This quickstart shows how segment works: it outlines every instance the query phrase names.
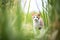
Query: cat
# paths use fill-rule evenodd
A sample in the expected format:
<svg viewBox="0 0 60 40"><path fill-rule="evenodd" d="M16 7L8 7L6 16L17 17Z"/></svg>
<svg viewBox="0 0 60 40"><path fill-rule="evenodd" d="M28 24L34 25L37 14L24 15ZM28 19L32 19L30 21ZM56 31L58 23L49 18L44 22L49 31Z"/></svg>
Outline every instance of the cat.
<svg viewBox="0 0 60 40"><path fill-rule="evenodd" d="M34 33L36 34L36 28L39 30L43 28L44 24L43 20L40 16L40 13L35 13L37 14L32 13L32 14L33 26Z"/></svg>

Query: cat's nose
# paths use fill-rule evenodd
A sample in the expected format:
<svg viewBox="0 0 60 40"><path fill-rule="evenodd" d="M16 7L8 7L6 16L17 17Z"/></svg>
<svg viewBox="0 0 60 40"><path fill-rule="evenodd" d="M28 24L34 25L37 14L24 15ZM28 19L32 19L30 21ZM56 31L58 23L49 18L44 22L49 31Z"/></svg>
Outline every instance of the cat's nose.
<svg viewBox="0 0 60 40"><path fill-rule="evenodd" d="M36 18L35 20L37 20Z"/></svg>

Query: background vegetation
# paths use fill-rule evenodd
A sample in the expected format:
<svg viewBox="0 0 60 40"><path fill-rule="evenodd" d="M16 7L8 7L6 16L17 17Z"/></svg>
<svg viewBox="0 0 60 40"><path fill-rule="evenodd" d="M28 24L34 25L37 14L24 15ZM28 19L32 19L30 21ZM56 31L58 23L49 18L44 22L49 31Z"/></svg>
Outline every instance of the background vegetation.
<svg viewBox="0 0 60 40"><path fill-rule="evenodd" d="M42 0L42 4L43 8L42 7L43 11L41 12L41 16L44 20L45 27L44 25L45 28L42 30L41 29L40 37L39 38L35 38L35 36L33 32L32 25L32 18L30 13L29 12L29 8L28 6L28 10L27 14L25 14L21 7L21 0L0 0L0 40L60 40L60 7L59 9L60 5L60 0L47 0L46 7L43 6L45 5L43 1L45 0ZM30 7L30 3L29 1L29 5ZM55 36L54 37L54 35L55 35Z"/></svg>

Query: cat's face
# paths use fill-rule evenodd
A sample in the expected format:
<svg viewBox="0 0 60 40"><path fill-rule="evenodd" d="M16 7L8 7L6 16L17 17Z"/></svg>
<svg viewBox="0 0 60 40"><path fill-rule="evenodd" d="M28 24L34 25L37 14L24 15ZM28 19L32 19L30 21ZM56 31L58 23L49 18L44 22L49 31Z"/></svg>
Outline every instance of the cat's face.
<svg viewBox="0 0 60 40"><path fill-rule="evenodd" d="M32 14L32 17L33 21L38 21L40 18L40 14Z"/></svg>
<svg viewBox="0 0 60 40"><path fill-rule="evenodd" d="M38 16L33 16L33 20L36 21L40 20L39 19Z"/></svg>

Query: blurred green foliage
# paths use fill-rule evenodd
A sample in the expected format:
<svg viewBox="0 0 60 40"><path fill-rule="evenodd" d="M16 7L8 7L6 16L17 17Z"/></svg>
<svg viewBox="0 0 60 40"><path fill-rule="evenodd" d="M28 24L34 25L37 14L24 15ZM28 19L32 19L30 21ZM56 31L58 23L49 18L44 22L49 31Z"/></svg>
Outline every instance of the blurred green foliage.
<svg viewBox="0 0 60 40"><path fill-rule="evenodd" d="M50 27L54 27L52 26L53 24L57 20L58 21L58 25L60 21L60 8L59 8L60 7L60 0L47 0L48 3L47 3L46 8L44 7L44 2L43 2L44 0L42 0L42 6L44 8L43 11L41 12L41 16L43 18L44 21L44 27L45 27L45 29L44 28L42 33L44 33L42 34L44 36L39 38L35 38L35 36L33 32L33 27L32 27L32 16L31 16L31 13L29 13L29 8L30 8L30 2L29 3L28 11L26 15L22 9L22 7L21 7L21 0L0 0L0 40L49 40L50 39L48 36L50 34L52 33L51 31L54 31L52 30L53 28ZM60 26L59 25L57 26L58 27L58 30L59 32L58 32L58 35L57 35L56 40L59 40L60 39ZM46 9L44 10L44 9ZM47 10L45 11L45 10ZM50 24L52 24L50 25ZM31 0L30 0L31 1ZM47 12L46 11L47 11Z"/></svg>

